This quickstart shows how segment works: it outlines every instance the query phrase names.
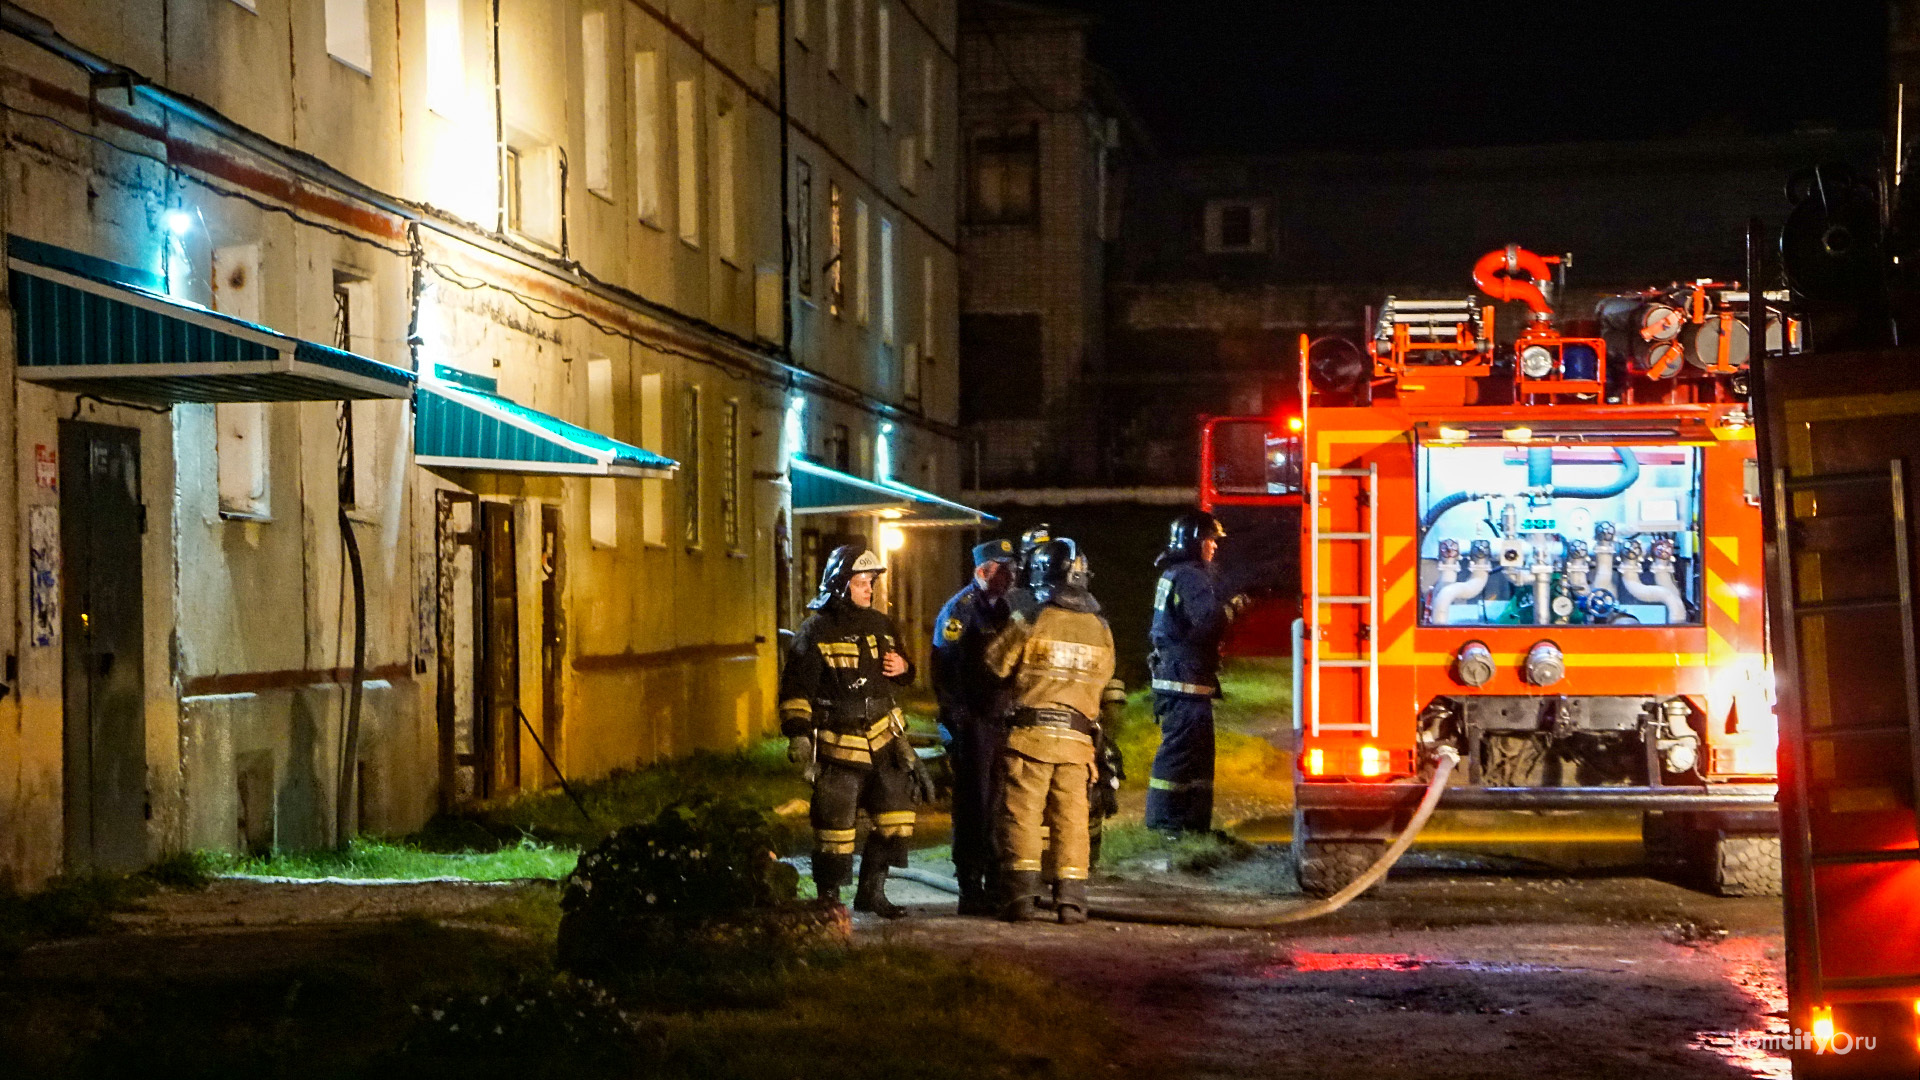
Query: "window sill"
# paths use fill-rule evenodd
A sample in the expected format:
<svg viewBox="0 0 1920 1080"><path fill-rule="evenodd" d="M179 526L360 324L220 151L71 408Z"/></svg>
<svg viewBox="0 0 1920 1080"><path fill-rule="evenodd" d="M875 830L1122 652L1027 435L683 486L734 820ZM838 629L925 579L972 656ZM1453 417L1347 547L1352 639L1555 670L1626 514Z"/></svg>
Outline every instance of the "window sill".
<svg viewBox="0 0 1920 1080"><path fill-rule="evenodd" d="M701 250L701 244L697 237L690 237L683 235L678 238L684 246L692 250L697 251Z"/></svg>
<svg viewBox="0 0 1920 1080"><path fill-rule="evenodd" d="M748 552L740 550L729 550L726 558L744 560L750 557Z"/></svg>
<svg viewBox="0 0 1920 1080"><path fill-rule="evenodd" d="M368 525L377 525L381 522L376 508L351 507L347 509L346 515L349 520L356 523Z"/></svg>
<svg viewBox="0 0 1920 1080"><path fill-rule="evenodd" d="M329 59L370 80L373 76L370 67L364 67L355 62L329 52Z"/></svg>
<svg viewBox="0 0 1920 1080"><path fill-rule="evenodd" d="M612 192L589 188L589 193L611 206L615 201Z"/></svg>
<svg viewBox="0 0 1920 1080"><path fill-rule="evenodd" d="M645 216L636 218L640 224L649 228L657 232L665 232L664 227L657 215L649 217Z"/></svg>
<svg viewBox="0 0 1920 1080"><path fill-rule="evenodd" d="M233 510L222 507L218 512L218 518L223 521L264 523L271 522L273 518L270 512Z"/></svg>

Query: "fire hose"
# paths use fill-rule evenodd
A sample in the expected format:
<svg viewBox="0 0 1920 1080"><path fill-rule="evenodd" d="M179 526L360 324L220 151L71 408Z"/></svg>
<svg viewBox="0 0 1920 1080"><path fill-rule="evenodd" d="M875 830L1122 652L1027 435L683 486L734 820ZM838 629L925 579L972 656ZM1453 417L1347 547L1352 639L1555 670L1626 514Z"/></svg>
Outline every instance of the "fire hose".
<svg viewBox="0 0 1920 1080"><path fill-rule="evenodd" d="M1434 773L1422 798L1402 832L1368 869L1330 897L1275 912L1247 913L1093 904L1088 911L1089 917L1108 921L1234 929L1260 929L1309 920L1336 912L1377 883L1408 850L1433 813L1450 776L1461 757L1451 745L1439 748ZM960 890L956 880L916 869L894 869L892 875L957 895Z"/></svg>

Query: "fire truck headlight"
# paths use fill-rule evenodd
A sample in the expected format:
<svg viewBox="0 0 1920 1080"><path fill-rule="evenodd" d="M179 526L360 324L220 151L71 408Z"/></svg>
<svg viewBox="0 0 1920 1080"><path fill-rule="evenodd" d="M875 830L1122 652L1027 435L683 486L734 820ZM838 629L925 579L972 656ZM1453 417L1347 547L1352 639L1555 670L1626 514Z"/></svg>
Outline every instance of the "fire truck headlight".
<svg viewBox="0 0 1920 1080"><path fill-rule="evenodd" d="M1545 687L1559 682L1565 676L1565 661L1561 651L1552 641L1541 641L1532 646L1525 659L1523 673L1527 682L1533 685Z"/></svg>
<svg viewBox="0 0 1920 1080"><path fill-rule="evenodd" d="M1552 352L1544 346L1532 345L1521 351L1519 358L1519 365L1524 376L1530 379L1544 379L1553 372L1554 360Z"/></svg>
<svg viewBox="0 0 1920 1080"><path fill-rule="evenodd" d="M1322 749L1317 747L1308 750L1306 758L1306 771L1309 775L1316 776L1325 775L1325 755Z"/></svg>
<svg viewBox="0 0 1920 1080"><path fill-rule="evenodd" d="M1471 687L1480 687L1490 681L1495 673L1494 663L1489 649L1483 642L1471 641L1463 645L1456 654L1454 672L1460 682Z"/></svg>

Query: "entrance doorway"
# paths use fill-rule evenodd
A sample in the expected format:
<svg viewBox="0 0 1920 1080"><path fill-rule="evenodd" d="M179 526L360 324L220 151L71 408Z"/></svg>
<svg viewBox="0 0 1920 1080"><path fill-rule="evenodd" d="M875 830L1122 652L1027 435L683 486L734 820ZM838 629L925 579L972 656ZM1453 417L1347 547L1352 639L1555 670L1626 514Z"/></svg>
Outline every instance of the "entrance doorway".
<svg viewBox="0 0 1920 1080"><path fill-rule="evenodd" d="M59 425L64 689L64 810L66 865L69 872L124 872L141 868L147 859L147 821L151 815L145 760L142 539L143 529L138 430L68 420Z"/></svg>
<svg viewBox="0 0 1920 1080"><path fill-rule="evenodd" d="M482 501L467 492L440 491L436 503L439 680L438 703L443 806L493 798L519 789L519 601L513 504Z"/></svg>

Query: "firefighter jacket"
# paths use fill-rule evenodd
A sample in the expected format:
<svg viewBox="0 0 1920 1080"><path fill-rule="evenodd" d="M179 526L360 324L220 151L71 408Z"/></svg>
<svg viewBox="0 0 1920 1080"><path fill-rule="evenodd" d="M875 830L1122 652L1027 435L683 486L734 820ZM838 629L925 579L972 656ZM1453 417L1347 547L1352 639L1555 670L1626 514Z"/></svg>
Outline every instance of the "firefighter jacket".
<svg viewBox="0 0 1920 1080"><path fill-rule="evenodd" d="M1150 634L1152 649L1152 687L1155 691L1206 697L1217 697L1220 643L1231 617L1226 597L1221 594L1212 565L1198 560L1184 560L1167 567L1157 583Z"/></svg>
<svg viewBox="0 0 1920 1080"><path fill-rule="evenodd" d="M1009 705L1013 714L1006 747L1040 762L1092 765L1094 761L1093 725L1100 712L1102 693L1115 668L1115 654L1111 632L1090 593L1063 586L1031 616L1017 613L987 648L986 663L995 674L1012 679Z"/></svg>
<svg viewBox="0 0 1920 1080"><path fill-rule="evenodd" d="M838 597L803 622L791 645L779 692L782 733L788 737L814 737L821 759L861 768L870 767L876 754L904 730L904 721L893 697L894 686L911 684L914 674L911 662L903 674L889 679L881 669L887 652L905 652L897 628L890 617L873 609L860 607Z"/></svg>
<svg viewBox="0 0 1920 1080"><path fill-rule="evenodd" d="M989 717L994 711L1001 680L986 668L984 656L987 645L1006 624L1009 616L1005 600L990 598L972 581L949 600L936 617L932 657L933 686L943 718Z"/></svg>

